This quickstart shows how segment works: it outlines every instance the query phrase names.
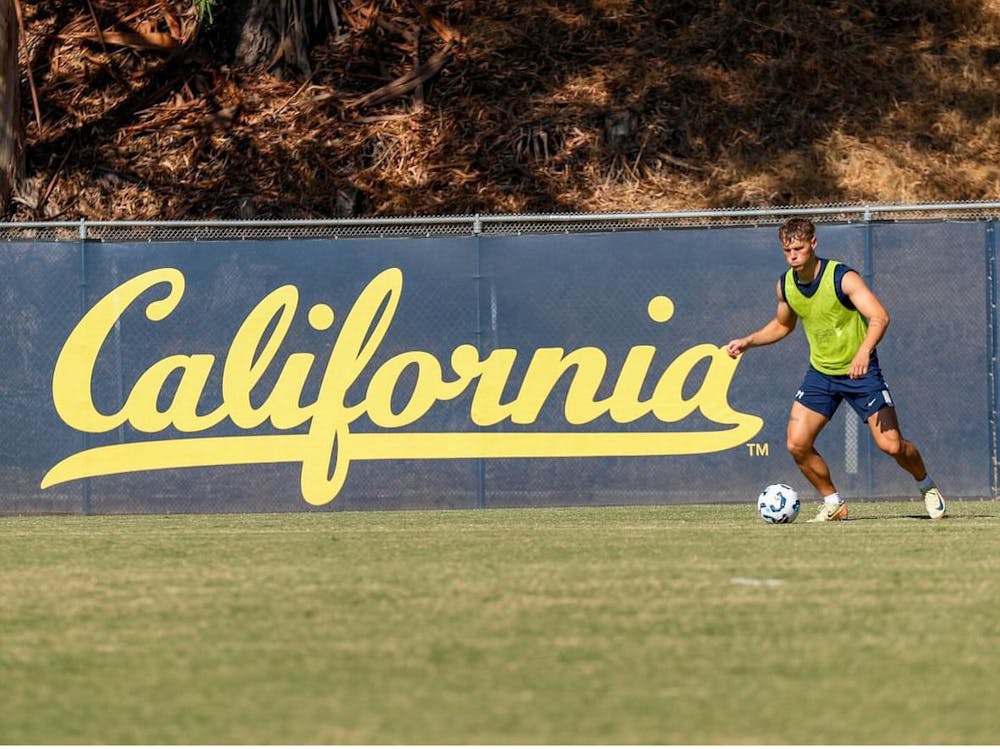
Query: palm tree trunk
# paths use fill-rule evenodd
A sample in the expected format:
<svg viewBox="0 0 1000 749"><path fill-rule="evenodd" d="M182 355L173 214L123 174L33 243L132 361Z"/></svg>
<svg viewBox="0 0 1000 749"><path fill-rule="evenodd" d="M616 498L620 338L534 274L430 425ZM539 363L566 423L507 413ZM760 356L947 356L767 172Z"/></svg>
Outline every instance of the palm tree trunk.
<svg viewBox="0 0 1000 749"><path fill-rule="evenodd" d="M242 26L235 53L235 65L248 69L272 69L278 66L296 71L306 77L310 74L308 53L311 37L322 22L324 13L335 13L335 5L331 2L325 6L303 0L240 0L234 3L236 19Z"/></svg>
<svg viewBox="0 0 1000 749"><path fill-rule="evenodd" d="M15 0L0 0L0 216L6 216L10 209L12 192L20 173L21 147L20 99L18 65L18 25L16 15Z"/></svg>

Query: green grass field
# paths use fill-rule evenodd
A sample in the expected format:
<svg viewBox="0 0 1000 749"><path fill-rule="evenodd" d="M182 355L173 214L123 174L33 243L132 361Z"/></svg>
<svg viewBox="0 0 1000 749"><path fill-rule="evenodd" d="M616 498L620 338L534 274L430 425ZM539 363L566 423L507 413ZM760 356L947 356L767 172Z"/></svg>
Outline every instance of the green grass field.
<svg viewBox="0 0 1000 749"><path fill-rule="evenodd" d="M1000 507L994 502L955 502L946 522L924 520L922 503L853 503L851 521L807 526L809 506L792 526L766 526L750 505L274 515L0 518L0 742L7 744L466 744L817 744L997 744L1000 735Z"/></svg>

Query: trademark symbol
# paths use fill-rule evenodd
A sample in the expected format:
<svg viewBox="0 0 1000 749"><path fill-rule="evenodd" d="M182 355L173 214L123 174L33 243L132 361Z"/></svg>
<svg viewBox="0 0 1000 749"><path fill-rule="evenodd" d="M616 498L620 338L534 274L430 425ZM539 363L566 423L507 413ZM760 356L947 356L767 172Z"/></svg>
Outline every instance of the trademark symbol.
<svg viewBox="0 0 1000 749"><path fill-rule="evenodd" d="M752 443L745 443L748 450L748 455L751 457L767 457L769 454L769 443L758 443L750 442Z"/></svg>

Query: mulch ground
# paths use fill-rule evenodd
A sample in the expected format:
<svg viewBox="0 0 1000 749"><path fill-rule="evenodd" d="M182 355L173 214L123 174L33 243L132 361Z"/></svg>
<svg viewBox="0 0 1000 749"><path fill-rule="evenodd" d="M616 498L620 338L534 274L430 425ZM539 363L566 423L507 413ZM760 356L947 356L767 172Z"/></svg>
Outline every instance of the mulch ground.
<svg viewBox="0 0 1000 749"><path fill-rule="evenodd" d="M821 0L627 2L623 0L447 0L338 0L336 20L308 50L308 63L295 69L239 70L224 43L233 34L223 10L200 22L191 2L106 0L22 2L22 102L26 171L9 218L16 220L94 219L307 218L508 213L634 211L783 205L994 200L1000 197L1000 0L978 2Z"/></svg>

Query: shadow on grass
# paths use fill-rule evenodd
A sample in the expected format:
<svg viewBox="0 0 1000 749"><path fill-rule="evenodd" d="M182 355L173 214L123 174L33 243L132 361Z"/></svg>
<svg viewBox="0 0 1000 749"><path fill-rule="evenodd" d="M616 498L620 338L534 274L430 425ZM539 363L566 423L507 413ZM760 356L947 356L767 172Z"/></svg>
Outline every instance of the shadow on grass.
<svg viewBox="0 0 1000 749"><path fill-rule="evenodd" d="M995 519L1000 517L1000 512L952 512L947 517L935 520L924 514L904 514L900 515L880 514L865 516L853 516L842 522L870 521L879 520L914 520L950 524L963 521L981 519Z"/></svg>

